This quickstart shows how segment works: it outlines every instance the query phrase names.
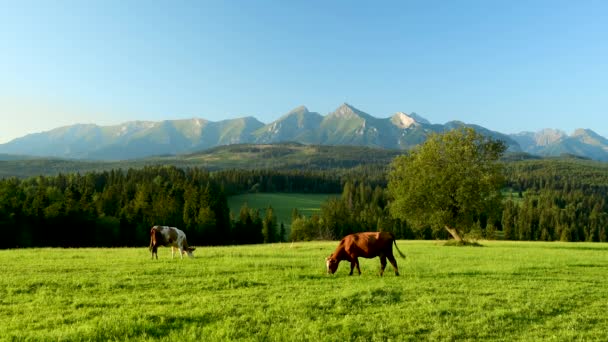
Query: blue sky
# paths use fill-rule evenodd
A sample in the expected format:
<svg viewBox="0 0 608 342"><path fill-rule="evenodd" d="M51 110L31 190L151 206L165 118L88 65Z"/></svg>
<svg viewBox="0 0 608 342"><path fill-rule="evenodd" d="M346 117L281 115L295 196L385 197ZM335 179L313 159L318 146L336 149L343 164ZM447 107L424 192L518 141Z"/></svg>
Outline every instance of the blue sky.
<svg viewBox="0 0 608 342"><path fill-rule="evenodd" d="M267 124L301 104L324 115L346 102L376 117L387 117L398 111L418 113L433 123L461 120L506 133L555 128L571 133L575 128L589 128L608 138L608 1L191 1L0 1L0 143L27 134L76 123L116 124L132 120L158 120L199 117L214 121L252 115Z"/></svg>

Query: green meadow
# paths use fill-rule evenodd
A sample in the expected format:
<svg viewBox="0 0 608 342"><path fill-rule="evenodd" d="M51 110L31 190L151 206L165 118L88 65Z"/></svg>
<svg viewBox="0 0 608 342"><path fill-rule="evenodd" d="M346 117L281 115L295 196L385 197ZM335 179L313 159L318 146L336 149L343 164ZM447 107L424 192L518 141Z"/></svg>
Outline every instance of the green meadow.
<svg viewBox="0 0 608 342"><path fill-rule="evenodd" d="M341 194L310 194L288 193L252 193L232 196L228 197L228 204L233 215L237 217L242 206L245 202L251 208L260 209L261 217L270 204L276 216L278 225L282 223L287 227L291 227L291 217L293 209L297 208L300 214L310 217L312 215L320 212L320 207L325 201L331 197L339 197Z"/></svg>
<svg viewBox="0 0 608 342"><path fill-rule="evenodd" d="M384 277L378 276L379 259L361 259L362 276L348 276L349 266L343 262L335 275L325 275L324 258L332 252L338 242L317 242L221 247L198 247L195 259L171 259L168 247L159 249L159 260L151 260L147 248L89 249L21 249L0 251L0 340L62 340L289 341L402 341L435 340L534 341L608 340L608 289L608 244L586 243L483 242L484 247L448 247L434 241L398 241L398 247L409 257L398 260L401 276L396 278L390 264Z"/></svg>

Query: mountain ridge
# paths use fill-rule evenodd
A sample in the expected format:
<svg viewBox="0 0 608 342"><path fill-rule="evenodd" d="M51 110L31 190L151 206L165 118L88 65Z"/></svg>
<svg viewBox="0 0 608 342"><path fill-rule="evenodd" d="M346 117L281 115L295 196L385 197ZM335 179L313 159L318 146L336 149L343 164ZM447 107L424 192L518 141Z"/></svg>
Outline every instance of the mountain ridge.
<svg viewBox="0 0 608 342"><path fill-rule="evenodd" d="M428 135L464 126L473 128L482 134L504 141L511 152L524 152L541 156L557 156L563 154L572 154L597 160L608 161L608 140L589 129L577 129L571 136L560 130L547 129L536 132L523 132L515 134L504 134L484 127L455 120L440 124L433 124L416 113L397 112L386 118L375 117L347 103L343 103L335 110L325 116L311 111L305 106L298 106L270 123L266 124L251 116L215 121L200 118L154 121L129 121L117 125L101 126L94 124L77 124L59 127L48 131L30 134L0 145L0 153L18 155L99 160L122 160L158 155L168 155L190 153L218 146L234 144L266 144L293 141L305 144L328 145L349 145L404 150L408 150L425 141Z"/></svg>

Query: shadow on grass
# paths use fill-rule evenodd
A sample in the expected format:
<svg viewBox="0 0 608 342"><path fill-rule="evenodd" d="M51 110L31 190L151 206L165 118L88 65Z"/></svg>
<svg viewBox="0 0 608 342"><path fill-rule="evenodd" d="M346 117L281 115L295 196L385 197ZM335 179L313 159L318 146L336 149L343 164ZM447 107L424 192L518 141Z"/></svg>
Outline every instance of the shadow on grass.
<svg viewBox="0 0 608 342"><path fill-rule="evenodd" d="M326 299L323 301L316 301L308 305L309 309L316 313L325 312L350 312L354 307L364 309L367 307L376 307L379 305L390 305L397 304L403 301L402 295L403 295L402 291L379 288L361 291L346 296L342 296Z"/></svg>
<svg viewBox="0 0 608 342"><path fill-rule="evenodd" d="M548 249L571 250L576 250L589 251L600 252L604 253L608 251L608 245L604 244L598 244L595 246L580 246L576 244L578 243L572 242L570 243L565 244L567 245L550 245L545 247L541 247L541 248Z"/></svg>
<svg viewBox="0 0 608 342"><path fill-rule="evenodd" d="M224 280L215 282L210 285L204 286L200 289L207 290L229 290L245 288L249 288L262 286L266 286L269 284L242 279L238 279L233 277L230 277Z"/></svg>
<svg viewBox="0 0 608 342"><path fill-rule="evenodd" d="M484 246L476 241L469 241L463 240L459 241L453 240L449 240L443 245L446 246L466 247L482 247Z"/></svg>
<svg viewBox="0 0 608 342"><path fill-rule="evenodd" d="M145 319L134 322L125 322L122 324L117 324L110 328L98 329L95 332L95 336L86 336L99 341L106 340L135 339L139 338L152 339L163 339L175 332L182 331L190 326L196 326L198 327L210 324L219 320L221 318L210 314L195 315L187 316L179 316L167 314L168 315L145 315Z"/></svg>
<svg viewBox="0 0 608 342"><path fill-rule="evenodd" d="M455 272L449 272L446 274L450 277L456 277L454 276L461 277L475 277L484 276L484 277L497 275L495 274L497 273L489 272L484 272L477 270L469 270L471 271Z"/></svg>
<svg viewBox="0 0 608 342"><path fill-rule="evenodd" d="M606 264L567 264L568 267L585 268L608 268L608 265Z"/></svg>
<svg viewBox="0 0 608 342"><path fill-rule="evenodd" d="M329 278L329 275L325 274L321 275L303 274L304 275L297 275L298 280L299 279L306 280L314 280L325 279Z"/></svg>

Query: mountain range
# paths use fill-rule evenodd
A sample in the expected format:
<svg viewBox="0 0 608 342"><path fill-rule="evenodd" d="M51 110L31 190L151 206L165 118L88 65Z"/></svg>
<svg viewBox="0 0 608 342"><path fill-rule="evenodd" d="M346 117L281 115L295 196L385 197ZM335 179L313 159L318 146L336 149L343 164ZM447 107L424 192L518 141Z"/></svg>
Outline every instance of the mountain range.
<svg viewBox="0 0 608 342"><path fill-rule="evenodd" d="M316 112L311 112L304 106L297 107L273 122L265 124L253 117L245 117L214 122L198 118L180 120L150 121L134 121L112 126L100 126L93 124L79 124L57 128L49 131L27 135L0 145L0 153L5 154L99 160L120 160L141 158L151 156L191 153L218 146L240 143L266 144L290 141L304 144L321 145L352 145L407 150L423 142L430 133L441 132L463 126L471 127L483 134L504 141L511 152L523 152L543 156L554 156L564 154L572 154L597 160L608 161L608 140L588 129L578 129L572 135L556 130L548 129L538 132L526 132L508 135L479 126L452 120L444 124L434 124L414 113L409 114L398 112L387 118L377 118L346 103L324 116Z"/></svg>

